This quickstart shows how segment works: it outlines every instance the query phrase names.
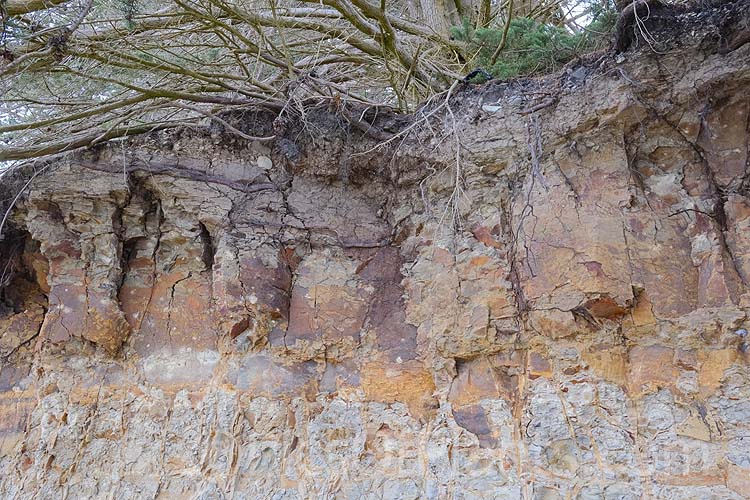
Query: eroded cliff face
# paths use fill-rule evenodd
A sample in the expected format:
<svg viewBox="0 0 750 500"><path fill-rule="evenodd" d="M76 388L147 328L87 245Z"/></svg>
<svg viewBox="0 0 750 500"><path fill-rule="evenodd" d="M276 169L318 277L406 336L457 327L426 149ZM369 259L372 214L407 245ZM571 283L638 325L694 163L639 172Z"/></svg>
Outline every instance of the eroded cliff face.
<svg viewBox="0 0 750 500"><path fill-rule="evenodd" d="M292 144L270 147L197 131L168 132L50 161L14 209L3 249L6 282L0 331L0 498L746 498L750 489L750 379L747 330L750 305L750 44L726 52L703 36L683 34L665 55L643 51L576 64L556 80L497 83L461 89L448 104L461 114L435 113L429 125L420 121L391 159L364 139L357 145L321 126ZM530 114L518 114L541 101L538 92L553 94L555 103ZM456 164L463 182L455 190Z"/></svg>

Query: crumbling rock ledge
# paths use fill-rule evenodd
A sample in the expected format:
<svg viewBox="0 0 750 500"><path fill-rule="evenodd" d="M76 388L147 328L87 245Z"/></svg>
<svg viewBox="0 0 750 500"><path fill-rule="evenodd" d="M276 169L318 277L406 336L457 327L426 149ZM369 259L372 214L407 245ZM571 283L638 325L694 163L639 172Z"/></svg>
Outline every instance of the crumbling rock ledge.
<svg viewBox="0 0 750 500"><path fill-rule="evenodd" d="M435 114L397 144L372 151L367 138L348 146L343 136L310 133L293 144L271 146L193 130L163 132L52 160L13 209L2 248L4 280L0 326L0 497L5 498L709 498L741 499L750 491L750 382L747 335L750 300L750 43L727 50L710 34L686 32L662 55L643 49L575 64L555 78L462 87L447 104L461 113ZM551 96L553 101L531 113L519 114Z"/></svg>

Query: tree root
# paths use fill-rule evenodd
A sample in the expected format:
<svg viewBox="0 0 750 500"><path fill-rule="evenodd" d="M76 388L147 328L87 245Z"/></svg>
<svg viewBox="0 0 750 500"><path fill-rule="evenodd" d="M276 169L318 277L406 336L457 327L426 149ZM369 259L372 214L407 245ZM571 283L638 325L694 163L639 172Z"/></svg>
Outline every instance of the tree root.
<svg viewBox="0 0 750 500"><path fill-rule="evenodd" d="M613 50L617 53L621 53L628 49L633 42L637 35L634 26L640 19L647 17L652 9L664 6L660 0L634 0L625 7L621 12L614 29L614 33Z"/></svg>

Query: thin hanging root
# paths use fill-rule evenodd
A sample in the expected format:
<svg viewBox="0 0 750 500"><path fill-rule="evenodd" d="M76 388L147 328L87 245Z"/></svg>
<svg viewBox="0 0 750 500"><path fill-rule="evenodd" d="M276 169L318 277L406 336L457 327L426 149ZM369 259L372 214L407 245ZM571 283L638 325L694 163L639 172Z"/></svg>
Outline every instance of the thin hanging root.
<svg viewBox="0 0 750 500"><path fill-rule="evenodd" d="M438 145L448 137L452 137L454 145L453 161L443 169L439 171L431 167L431 173L420 182L420 190L422 199L427 211L431 213L432 211L426 192L428 190L427 185L430 179L445 172L453 165L453 188L445 207L438 221L438 226L442 226L446 220L450 218L450 227L454 230L461 230L461 202L465 195L463 173L461 162L461 139L458 129L456 117L449 103L454 91L461 81L456 79L449 89L430 98L419 112L420 117L403 130L363 152L352 154L350 158L369 154L399 139L405 139L413 132L419 128L424 127L430 132L433 138L438 140ZM451 121L450 130L442 139L438 139L430 120L444 110ZM436 99L443 96L441 102L427 112L423 111L430 107Z"/></svg>
<svg viewBox="0 0 750 500"><path fill-rule="evenodd" d="M406 136L419 126L426 124L429 126L429 119L435 115L444 108L447 107L452 94L456 87L460 82L460 80L456 80L447 91L437 94L428 100L426 104L422 106L422 110L429 107L436 98L445 94L445 98L440 104L426 114L420 110L421 117L415 121L403 130L363 152L351 156L365 156L393 142L402 137Z"/></svg>
<svg viewBox="0 0 750 500"><path fill-rule="evenodd" d="M650 17L652 7L658 7L662 5L661 0L633 0L629 5L622 10L616 24L614 29L615 35L614 47L615 52L623 52L628 49L633 40L633 35L639 34L644 39L651 49L658 53L653 45L656 41L653 36L646 27L644 21ZM643 19L639 14L639 10L646 10L646 15ZM632 26L633 32L630 31Z"/></svg>
<svg viewBox="0 0 750 500"><path fill-rule="evenodd" d="M454 139L455 154L454 177L453 189L446 205L446 209L441 217L441 223L445 218L450 210L451 218L451 228L456 231L461 231L461 215L460 204L464 194L463 183L464 183L462 166L461 165L461 143L460 138L456 124L456 119L452 109L445 100L448 113L451 118L451 133Z"/></svg>

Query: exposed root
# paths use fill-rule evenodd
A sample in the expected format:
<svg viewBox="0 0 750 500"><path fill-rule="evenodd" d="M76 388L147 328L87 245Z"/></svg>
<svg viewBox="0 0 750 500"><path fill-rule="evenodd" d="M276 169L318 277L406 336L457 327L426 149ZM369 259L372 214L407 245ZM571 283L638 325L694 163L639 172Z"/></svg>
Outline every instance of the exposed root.
<svg viewBox="0 0 750 500"><path fill-rule="evenodd" d="M654 40L653 37L646 27L644 22L650 15L652 8L660 7L664 4L659 0L633 0L629 5L622 10L614 29L614 39L613 48L616 53L624 52L639 36L648 43L651 48L655 51L653 44Z"/></svg>

